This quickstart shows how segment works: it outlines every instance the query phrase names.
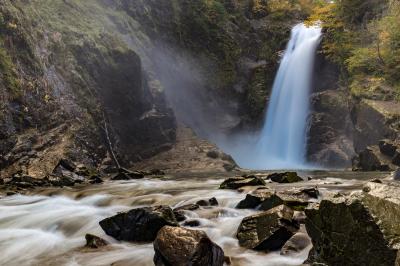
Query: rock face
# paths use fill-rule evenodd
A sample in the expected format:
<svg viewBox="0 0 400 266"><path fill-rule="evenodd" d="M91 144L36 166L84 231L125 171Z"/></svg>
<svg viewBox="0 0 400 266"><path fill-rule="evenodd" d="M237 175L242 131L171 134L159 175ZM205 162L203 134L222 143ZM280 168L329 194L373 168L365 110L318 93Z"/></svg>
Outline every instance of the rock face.
<svg viewBox="0 0 400 266"><path fill-rule="evenodd" d="M178 225L172 209L167 206L158 206L154 207L149 207L134 209L124 213L120 213L112 217L106 218L99 223L102 228L106 233L106 234L111 236L118 240L140 242L148 242L153 241L156 237L158 232L162 227L167 225L174 226Z"/></svg>
<svg viewBox="0 0 400 266"><path fill-rule="evenodd" d="M398 237L400 217L400 188L398 184L377 183L371 182L366 185L362 194L325 200L306 210L307 219L306 224L307 231L312 239L316 256L316 261L333 265L397 265L400 263L399 256L400 240Z"/></svg>
<svg viewBox="0 0 400 266"><path fill-rule="evenodd" d="M321 165L328 167L350 167L352 158L355 154L353 144L353 125L350 114L351 106L347 93L336 89L336 86L330 89L312 94L311 99L311 104L312 112L310 118L310 126L308 134L307 155L309 161L313 162L317 162Z"/></svg>
<svg viewBox="0 0 400 266"><path fill-rule="evenodd" d="M237 177L229 178L223 181L224 182L220 185L220 189L236 189L247 186L261 186L266 185L265 181L261 178L256 176L249 176L245 177Z"/></svg>
<svg viewBox="0 0 400 266"><path fill-rule="evenodd" d="M358 154L353 160L353 170L374 171L392 171L396 169L400 164L400 145L396 142L388 140L380 140L379 145L370 146L365 149Z"/></svg>
<svg viewBox="0 0 400 266"><path fill-rule="evenodd" d="M292 220L293 216L293 210L283 205L281 205L268 211L264 212L244 218L238 229L237 236L239 240L239 244L244 247L257 250L278 250L296 233L299 228L298 224Z"/></svg>
<svg viewBox="0 0 400 266"><path fill-rule="evenodd" d="M224 262L224 253L222 249L208 238L205 232L196 230L192 230L176 227L165 226L158 232L157 237L154 242L154 249L155 251L154 262L156 266L167 266L171 265L178 266L185 266L189 265L198 266L222 266Z"/></svg>

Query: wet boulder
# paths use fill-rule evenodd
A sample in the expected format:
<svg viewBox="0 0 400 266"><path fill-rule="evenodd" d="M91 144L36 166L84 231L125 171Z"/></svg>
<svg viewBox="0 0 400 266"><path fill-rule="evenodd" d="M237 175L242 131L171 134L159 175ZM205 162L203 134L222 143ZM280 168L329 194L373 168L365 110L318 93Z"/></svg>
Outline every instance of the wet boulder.
<svg viewBox="0 0 400 266"><path fill-rule="evenodd" d="M268 176L267 179L269 179L274 182L281 183L292 183L304 181L296 172L286 172L282 173L274 173Z"/></svg>
<svg viewBox="0 0 400 266"><path fill-rule="evenodd" d="M224 262L224 252L217 244L213 243L203 231L186 229L187 228L164 226L158 233L153 245L155 250L154 263L157 266L167 266L171 265L178 266L185 266L189 265L194 266L222 266Z"/></svg>
<svg viewBox="0 0 400 266"><path fill-rule="evenodd" d="M293 255L297 253L299 253L307 249L311 249L312 243L310 238L306 233L298 232L289 239L282 248L280 253L283 255L288 256Z"/></svg>
<svg viewBox="0 0 400 266"><path fill-rule="evenodd" d="M87 234L85 235L86 243L86 247L88 247L94 249L102 247L108 245L108 242L105 240L97 236L91 234Z"/></svg>
<svg viewBox="0 0 400 266"><path fill-rule="evenodd" d="M330 265L380 265L384 266L395 265L399 265L400 261L399 258L400 240L398 236L400 231L400 185L394 184L369 182L364 188L363 193L327 199L323 200L319 205L315 204L306 210L306 229L312 240L314 247L314 260L323 263Z"/></svg>
<svg viewBox="0 0 400 266"><path fill-rule="evenodd" d="M167 206L156 206L154 207L147 207L130 210L130 211L121 213L103 220L99 223L102 229L109 235L118 240L138 242L149 242L154 240L158 232L162 227L167 225L174 226L178 226L176 218L171 208Z"/></svg>
<svg viewBox="0 0 400 266"><path fill-rule="evenodd" d="M119 168L118 173L111 177L111 180L126 180L137 179L141 179L145 177L144 173L137 171L131 171L127 169L123 168Z"/></svg>
<svg viewBox="0 0 400 266"><path fill-rule="evenodd" d="M400 181L400 168L399 168L393 172L392 176L394 180L399 181Z"/></svg>
<svg viewBox="0 0 400 266"><path fill-rule="evenodd" d="M237 236L240 246L257 250L278 250L299 230L299 226L293 219L293 210L283 205L281 205L270 210L247 217L243 219L238 229Z"/></svg>
<svg viewBox="0 0 400 266"><path fill-rule="evenodd" d="M244 177L232 177L227 179L220 185L220 189L236 189L247 186L262 186L266 185L265 181L261 178L257 176L248 176Z"/></svg>

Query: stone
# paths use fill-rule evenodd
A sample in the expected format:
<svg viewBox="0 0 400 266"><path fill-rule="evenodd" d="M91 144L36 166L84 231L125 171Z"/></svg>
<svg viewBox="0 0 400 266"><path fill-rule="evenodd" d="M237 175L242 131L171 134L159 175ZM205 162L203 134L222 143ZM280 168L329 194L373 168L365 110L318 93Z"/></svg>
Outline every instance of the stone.
<svg viewBox="0 0 400 266"><path fill-rule="evenodd" d="M284 173L275 173L268 176L267 179L269 179L273 181L273 182L282 183L292 183L304 181L296 172L286 172Z"/></svg>
<svg viewBox="0 0 400 266"><path fill-rule="evenodd" d="M153 245L154 245L155 254L153 259L156 266L167 266L171 265L178 266L185 266L189 265L194 266L223 266L225 257L223 250L209 239L205 232L197 230L192 230L184 228L165 226L158 233Z"/></svg>
<svg viewBox="0 0 400 266"><path fill-rule="evenodd" d="M97 236L91 234L87 234L85 235L86 243L86 247L87 247L95 249L108 245L108 242L105 240Z"/></svg>
<svg viewBox="0 0 400 266"><path fill-rule="evenodd" d="M241 223L238 229L237 236L240 246L251 249L260 250L278 250L299 230L299 226L293 219L293 210L284 205L281 205L268 211L263 212L250 216L244 218Z"/></svg>
<svg viewBox="0 0 400 266"><path fill-rule="evenodd" d="M393 157L395 154L397 148L395 144L391 141L386 139L384 140L380 140L379 143L379 148L381 153L390 157Z"/></svg>
<svg viewBox="0 0 400 266"><path fill-rule="evenodd" d="M183 224L183 226L196 227L200 226L200 221L196 220L188 220L190 221L185 221Z"/></svg>
<svg viewBox="0 0 400 266"><path fill-rule="evenodd" d="M218 202L216 198L214 197L208 200L201 200L195 203L198 205L201 206L218 206Z"/></svg>
<svg viewBox="0 0 400 266"><path fill-rule="evenodd" d="M137 242L152 242L156 237L157 233L162 227L167 225L174 226L178 226L176 218L171 208L167 206L157 206L153 207L147 207L134 209L127 212L120 213L114 216L105 219L99 222L102 229L109 235L118 240Z"/></svg>
<svg viewBox="0 0 400 266"><path fill-rule="evenodd" d="M214 159L220 158L219 157L220 155L218 151L214 150L209 150L211 151L208 151L206 155L207 155L207 157Z"/></svg>
<svg viewBox="0 0 400 266"><path fill-rule="evenodd" d="M268 210L277 206L283 204L292 208L292 209L300 211L307 207L309 203L316 201L315 195L316 197L319 193L318 190L313 188L311 189L296 189L276 192L268 188L260 188L246 195L245 199L239 202L236 208L241 209L251 209Z"/></svg>
<svg viewBox="0 0 400 266"><path fill-rule="evenodd" d="M111 177L111 180L127 180L136 179L140 179L144 178L145 175L141 172L135 171L131 171L127 169L123 168L119 168L118 173Z"/></svg>
<svg viewBox="0 0 400 266"><path fill-rule="evenodd" d="M391 158L387 156L381 154L379 150L379 147L375 146L369 146L364 150L358 154L358 155L353 162L353 166L354 170L373 171L389 171L393 168L391 164Z"/></svg>
<svg viewBox="0 0 400 266"><path fill-rule="evenodd" d="M314 247L316 262L325 263L329 265L398 265L400 261L398 257L400 246L400 241L398 234L400 231L400 185L396 183L378 183L370 182L365 185L362 193L322 200L320 204L315 204L306 209L306 229L312 240Z"/></svg>
<svg viewBox="0 0 400 266"><path fill-rule="evenodd" d="M281 252L281 255L289 256L294 254L299 253L306 249L311 247L312 243L310 238L307 234L300 232L298 232L289 239L282 248L280 254Z"/></svg>
<svg viewBox="0 0 400 266"><path fill-rule="evenodd" d="M226 179L220 186L220 189L237 189L246 186L262 186L266 185L265 181L261 178L256 176L250 176L246 177L234 177Z"/></svg>

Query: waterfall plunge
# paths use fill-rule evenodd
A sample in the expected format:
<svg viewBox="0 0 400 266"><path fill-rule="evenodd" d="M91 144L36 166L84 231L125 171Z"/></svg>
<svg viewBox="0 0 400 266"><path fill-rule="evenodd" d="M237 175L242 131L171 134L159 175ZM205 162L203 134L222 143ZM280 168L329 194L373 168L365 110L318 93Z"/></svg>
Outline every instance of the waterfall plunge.
<svg viewBox="0 0 400 266"><path fill-rule="evenodd" d="M292 34L283 58L276 76L264 126L254 148L241 155L234 157L242 167L257 169L298 169L311 168L306 165L305 155L306 151L307 118L309 111L309 97L312 84L312 74L314 66L314 61L317 47L320 41L321 32L321 28L317 26L308 27L303 24L298 24L292 30Z"/></svg>

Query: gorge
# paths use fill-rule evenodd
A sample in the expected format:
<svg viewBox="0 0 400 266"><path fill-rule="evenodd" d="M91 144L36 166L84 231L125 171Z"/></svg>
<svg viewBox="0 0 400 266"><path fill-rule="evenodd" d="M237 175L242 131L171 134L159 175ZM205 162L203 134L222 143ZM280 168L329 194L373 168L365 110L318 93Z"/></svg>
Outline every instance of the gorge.
<svg viewBox="0 0 400 266"><path fill-rule="evenodd" d="M399 265L400 203L400 75L400 2L396 0L161 0L11 0L0 1L0 265L120 265L195 266L380 265Z"/></svg>

